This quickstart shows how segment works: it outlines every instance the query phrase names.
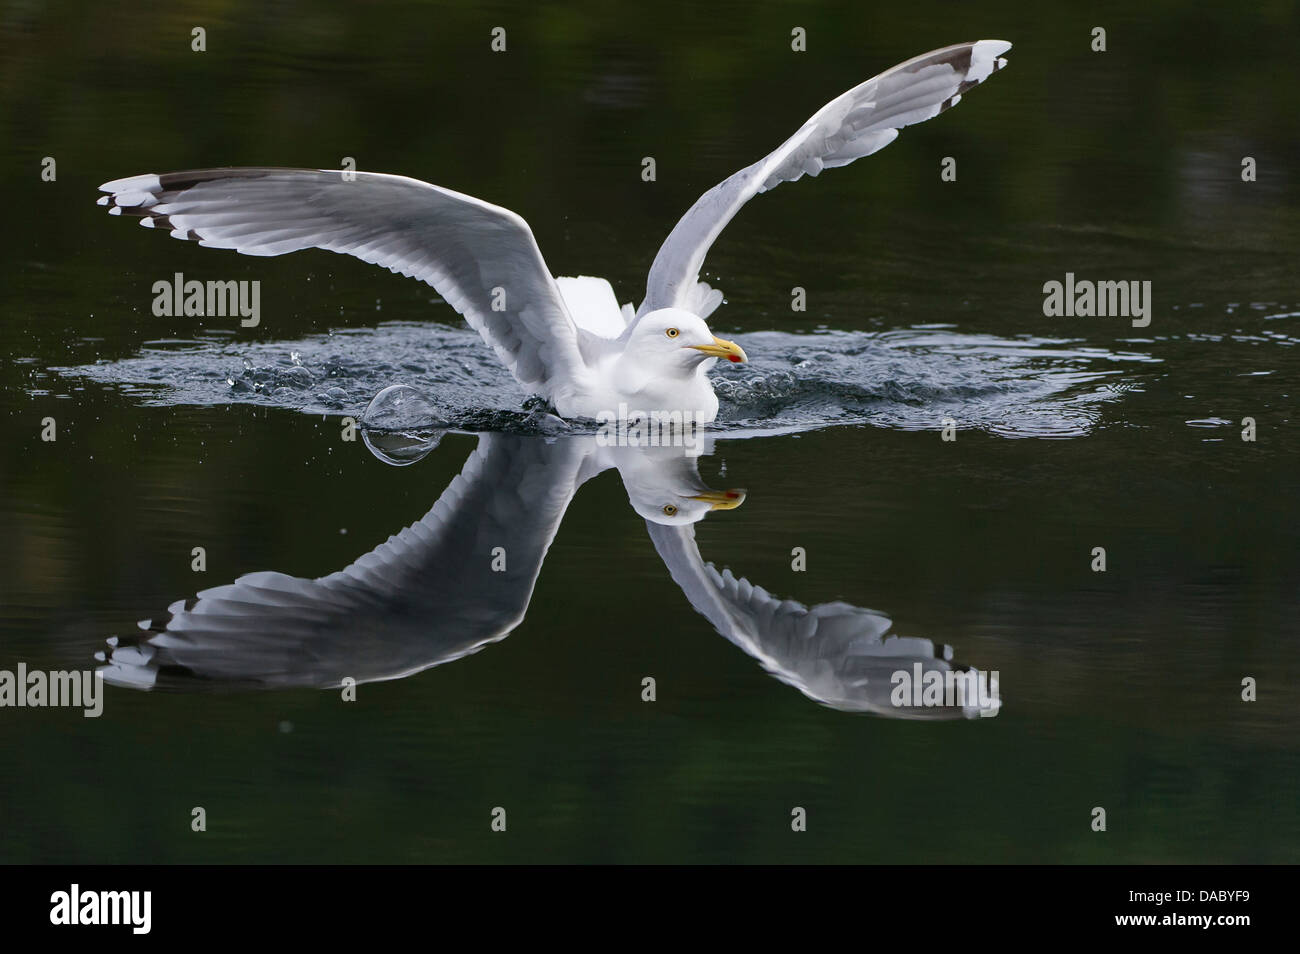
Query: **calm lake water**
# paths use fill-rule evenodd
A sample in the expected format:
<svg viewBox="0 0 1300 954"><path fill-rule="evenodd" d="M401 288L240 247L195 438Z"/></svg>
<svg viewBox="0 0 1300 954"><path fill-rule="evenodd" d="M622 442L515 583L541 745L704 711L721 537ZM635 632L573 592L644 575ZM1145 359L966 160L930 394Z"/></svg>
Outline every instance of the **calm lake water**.
<svg viewBox="0 0 1300 954"><path fill-rule="evenodd" d="M1300 584L1297 393L1300 383L1300 93L1295 5L1100 4L1080 15L1028 5L659 3L652 9L506 4L367 4L323 13L307 3L57 8L18 3L0 15L0 151L10 223L0 241L0 670L86 670L114 658L100 718L71 709L0 708L0 861L1293 862L1300 860ZM131 174L226 165L340 166L415 176L510 207L529 220L553 273L606 276L622 301L639 301L655 249L698 194L778 145L832 96L917 52L984 35L1013 41L1009 69L877 155L755 198L711 250L704 276L727 294L710 327L744 345L751 363L715 371L723 418L694 451L599 447L591 431L549 420L428 286L323 251L256 259L164 240L95 206L98 183ZM393 383L418 391L445 426L397 467L342 431ZM1000 703L989 714L895 710L887 696L892 671L996 672ZM262 322L153 316L153 283L185 278L260 281ZM1044 316L1044 284L1078 278L1151 282L1152 319ZM214 597L240 604L247 626L192 622L184 661L135 644L198 592L270 570ZM507 29L507 52L489 50L493 26ZM807 29L808 51L790 51L793 27ZM193 27L205 27L207 52L190 50ZM1095 25L1107 28L1107 51L1090 49Z"/></svg>

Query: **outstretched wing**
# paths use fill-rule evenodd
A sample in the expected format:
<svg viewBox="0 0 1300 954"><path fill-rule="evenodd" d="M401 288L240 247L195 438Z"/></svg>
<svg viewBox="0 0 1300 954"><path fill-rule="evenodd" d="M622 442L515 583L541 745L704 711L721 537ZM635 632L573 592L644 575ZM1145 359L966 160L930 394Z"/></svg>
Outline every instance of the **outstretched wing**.
<svg viewBox="0 0 1300 954"><path fill-rule="evenodd" d="M98 199L111 213L138 216L143 227L170 229L172 236L251 255L275 256L307 248L319 248L353 256L428 283L475 328L525 387L555 401L559 392L581 381L587 370L579 349L579 334L526 221L509 210L416 179L375 173L269 168L227 168L128 177L100 185L109 194Z"/></svg>
<svg viewBox="0 0 1300 954"><path fill-rule="evenodd" d="M979 702L956 706L923 707L893 704L894 674L903 670L912 678L918 663L923 673L952 671L951 647L936 647L929 639L886 635L892 621L882 613L838 601L809 607L795 601L777 599L763 589L701 560L692 526L666 526L647 521L648 530L658 553L695 610L709 620L718 632L761 663L767 671L812 699L833 708L848 711L867 711L893 718L946 719L981 715ZM983 707L988 714L995 714L1000 700Z"/></svg>
<svg viewBox="0 0 1300 954"><path fill-rule="evenodd" d="M735 213L753 196L806 174L816 176L825 168L839 167L878 151L894 140L900 128L930 119L959 102L962 94L1007 64L1002 56L1012 45L997 39L955 45L918 56L858 85L823 107L780 147L760 161L736 173L700 197L676 225L657 254L648 276L646 297L636 314L667 307L682 308L705 317L721 303L722 293L699 281L699 273L708 250Z"/></svg>
<svg viewBox="0 0 1300 954"><path fill-rule="evenodd" d="M350 677L358 683L396 678L460 658L508 635L523 620L545 555L581 478L586 454L581 442L485 434L461 471L425 516L339 572L312 580L275 572L254 572L171 605L163 617L142 623L143 634L114 644L103 669L107 682L136 688L331 687Z"/></svg>

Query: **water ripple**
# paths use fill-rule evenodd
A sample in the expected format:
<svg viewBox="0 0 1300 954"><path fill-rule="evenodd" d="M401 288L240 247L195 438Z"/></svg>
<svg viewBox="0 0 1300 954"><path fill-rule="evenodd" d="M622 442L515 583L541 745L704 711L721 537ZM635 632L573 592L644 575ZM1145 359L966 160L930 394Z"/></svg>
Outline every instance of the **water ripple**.
<svg viewBox="0 0 1300 954"><path fill-rule="evenodd" d="M1069 339L962 334L945 325L884 332L753 333L736 336L751 357L750 365L718 367L712 375L721 404L719 429L754 428L809 429L839 424L864 424L908 430L937 430L948 417L961 426L1009 437L1070 437L1085 434L1100 421L1102 405L1121 397L1135 375L1159 360L1143 353L1084 346ZM149 343L136 357L54 369L66 382L89 381L116 388L142 404L151 406L253 404L320 414L358 416L382 389L402 383L420 392L441 424L457 429L532 432L555 429L556 422L536 399L528 399L473 331L440 324L392 322L373 328L335 331L290 342L238 342L216 337Z"/></svg>

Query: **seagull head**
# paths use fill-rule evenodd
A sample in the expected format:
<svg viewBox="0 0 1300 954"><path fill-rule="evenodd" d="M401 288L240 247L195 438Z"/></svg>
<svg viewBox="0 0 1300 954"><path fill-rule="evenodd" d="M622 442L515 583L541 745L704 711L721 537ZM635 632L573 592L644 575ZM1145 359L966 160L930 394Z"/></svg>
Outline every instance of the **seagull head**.
<svg viewBox="0 0 1300 954"><path fill-rule="evenodd" d="M664 308L647 313L636 325L629 343L639 357L659 365L676 366L691 370L711 358L719 358L735 363L747 362L747 355L738 344L718 337L712 333L703 319L690 312L675 308Z"/></svg>
<svg viewBox="0 0 1300 954"><path fill-rule="evenodd" d="M634 510L645 519L653 523L666 526L683 526L696 523L711 512L737 509L744 501L747 493L741 489L718 490L704 489L696 493L665 493L654 499L649 498L632 500Z"/></svg>
<svg viewBox="0 0 1300 954"><path fill-rule="evenodd" d="M704 483L699 474L696 454L673 446L622 448L611 448L611 460L618 469L633 509L643 518L653 523L668 526L685 526L699 521L712 512L733 510L744 504L747 492L742 489L715 490Z"/></svg>

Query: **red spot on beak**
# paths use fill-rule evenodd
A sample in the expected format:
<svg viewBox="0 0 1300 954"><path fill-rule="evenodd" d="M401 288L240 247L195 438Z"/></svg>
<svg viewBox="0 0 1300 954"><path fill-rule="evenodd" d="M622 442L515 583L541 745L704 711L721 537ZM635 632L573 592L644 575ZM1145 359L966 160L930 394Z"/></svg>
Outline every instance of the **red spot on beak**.
<svg viewBox="0 0 1300 954"><path fill-rule="evenodd" d="M740 363L741 360L739 356L732 354L734 355L728 355L728 360L734 363Z"/></svg>

